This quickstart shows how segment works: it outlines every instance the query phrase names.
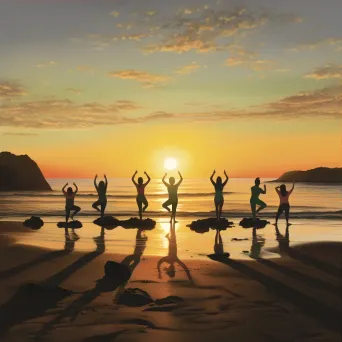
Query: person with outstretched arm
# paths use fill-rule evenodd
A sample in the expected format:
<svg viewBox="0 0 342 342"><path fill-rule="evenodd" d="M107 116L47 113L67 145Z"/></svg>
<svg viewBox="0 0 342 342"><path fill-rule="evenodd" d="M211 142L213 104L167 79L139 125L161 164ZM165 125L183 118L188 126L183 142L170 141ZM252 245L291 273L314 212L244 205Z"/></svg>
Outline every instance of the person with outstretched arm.
<svg viewBox="0 0 342 342"><path fill-rule="evenodd" d="M259 213L259 212L267 207L266 203L259 199L260 194L266 194L266 185L264 185L264 189L260 189L260 179L259 177L255 179L255 184L251 189L251 194L250 203L253 216L254 220L256 217L257 213ZM257 210L256 208L258 204L259 208Z"/></svg>
<svg viewBox="0 0 342 342"><path fill-rule="evenodd" d="M66 215L66 222L68 222L69 218L69 217L73 220L75 215L81 210L81 208L75 205L74 202L75 197L78 191L78 187L74 182L73 184L75 187L75 191L73 191L72 187L68 187L66 191L65 192L65 188L69 185L68 184L67 182L62 189L62 191L65 197L66 201L65 207ZM72 215L71 211L73 211Z"/></svg>
<svg viewBox="0 0 342 342"><path fill-rule="evenodd" d="M287 191L285 183L275 188L275 189L279 197L280 201L279 207L276 216L276 220L275 225L277 225L280 216L285 210L285 216L287 225L289 225L289 216L290 210L289 197L293 191L295 186L294 182L291 190Z"/></svg>
<svg viewBox="0 0 342 342"><path fill-rule="evenodd" d="M171 212L171 221L176 218L176 213L178 202L178 189L183 180L183 178L180 172L178 171L179 177L180 175L180 179L177 184L174 177L170 177L169 179L169 183L168 184L165 180L167 174L166 172L164 176L162 179L163 184L167 187L169 198L166 202L164 202L162 206L169 212ZM170 205L172 208L171 210L169 207Z"/></svg>
<svg viewBox="0 0 342 342"><path fill-rule="evenodd" d="M98 176L96 175L94 179L94 185L99 196L97 201L93 203L92 207L96 210L101 213L101 218L105 217L104 216L105 209L107 205L107 198L106 194L108 185L108 181L106 175L104 175L104 177L105 181L100 181L97 185L97 180Z"/></svg>
<svg viewBox="0 0 342 342"><path fill-rule="evenodd" d="M222 178L219 176L217 177L216 182L213 179L214 176L216 172L214 169L212 176L211 174L210 180L213 185L215 189L215 195L214 200L216 212L216 217L219 221L221 218L223 205L224 203L223 191L229 179L227 175L226 171L224 171L226 178L224 182L222 182Z"/></svg>
<svg viewBox="0 0 342 342"><path fill-rule="evenodd" d="M139 171L135 171L134 175L132 177L132 181L133 183L136 187L137 191L137 195L136 200L138 207L140 220L142 220L143 211L144 212L145 212L148 206L148 202L145 195L145 190L146 186L150 183L151 179L147 173L145 171L144 174L146 175L147 179L146 183L143 182L143 178L141 177L138 178L138 182L135 181L135 177L138 172Z"/></svg>

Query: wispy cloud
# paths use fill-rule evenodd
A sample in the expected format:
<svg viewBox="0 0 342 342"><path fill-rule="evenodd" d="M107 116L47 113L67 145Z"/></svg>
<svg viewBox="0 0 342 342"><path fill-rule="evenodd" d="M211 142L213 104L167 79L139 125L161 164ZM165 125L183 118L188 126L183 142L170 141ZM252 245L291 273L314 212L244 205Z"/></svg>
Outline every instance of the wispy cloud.
<svg viewBox="0 0 342 342"><path fill-rule="evenodd" d="M201 68L201 66L195 62L188 64L181 67L177 69L176 68L175 74L183 75L187 75L191 74L195 72L199 69Z"/></svg>
<svg viewBox="0 0 342 342"><path fill-rule="evenodd" d="M338 50L342 47L342 37L329 37L331 38L327 38L304 43L298 44L294 47L288 49L289 51L293 51L297 52L303 50L312 50L316 49L320 47L328 46L332 46Z"/></svg>
<svg viewBox="0 0 342 342"><path fill-rule="evenodd" d="M95 102L86 103L82 104L78 104L68 99L62 100L52 99L48 100L16 103L7 103L0 105L0 126L9 127L18 127L44 129L88 128L96 126L114 125L116 124L133 122L135 121L124 115L143 108L132 101L121 100L109 105L105 105Z"/></svg>
<svg viewBox="0 0 342 342"><path fill-rule="evenodd" d="M68 88L65 90L76 95L78 95L82 94L82 91L79 89L72 88Z"/></svg>
<svg viewBox="0 0 342 342"><path fill-rule="evenodd" d="M317 80L328 79L342 79L342 65L329 64L324 66L316 68L314 71L304 76L307 78L312 78Z"/></svg>
<svg viewBox="0 0 342 342"><path fill-rule="evenodd" d="M37 68L39 68L52 67L58 64L56 63L58 62L53 61L49 61L49 62L32 65Z"/></svg>
<svg viewBox="0 0 342 342"><path fill-rule="evenodd" d="M15 133L8 132L1 134L4 136L15 136L30 137L38 136L38 134L34 133Z"/></svg>
<svg viewBox="0 0 342 342"><path fill-rule="evenodd" d="M16 82L2 81L0 81L0 100L11 100L22 96L26 96L27 94L23 86L20 84Z"/></svg>
<svg viewBox="0 0 342 342"><path fill-rule="evenodd" d="M113 77L126 80L132 80L140 83L144 86L142 87L148 88L153 87L159 85L164 85L169 82L172 78L169 76L154 74L142 71L139 71L131 69L126 69L128 70L121 70L108 73L110 77Z"/></svg>

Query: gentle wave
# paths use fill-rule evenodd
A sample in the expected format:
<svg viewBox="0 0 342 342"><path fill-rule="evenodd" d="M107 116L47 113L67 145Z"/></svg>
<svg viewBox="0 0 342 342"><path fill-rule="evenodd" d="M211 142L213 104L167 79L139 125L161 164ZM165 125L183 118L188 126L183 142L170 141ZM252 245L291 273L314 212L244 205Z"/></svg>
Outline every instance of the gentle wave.
<svg viewBox="0 0 342 342"><path fill-rule="evenodd" d="M342 210L337 211L309 211L295 212L291 213L291 218L320 219L342 219ZM181 211L176 213L178 217L210 217L215 216L215 211L209 211L191 212ZM224 213L224 217L250 217L251 215L250 211L236 211L232 210L229 212ZM36 216L47 217L57 217L59 216L64 217L64 210L56 211L43 212L35 214ZM114 213L110 212L106 214L110 216L121 217L137 217L137 211L124 211L126 212ZM15 212L17 213L5 214L0 213L0 217L4 218L26 217L34 215L32 213L22 212ZM166 212L152 211L148 211L145 216L148 217L168 217L171 215ZM98 217L92 212L84 212L81 214L77 215L77 218L86 217ZM264 218L274 218L275 213L264 213L259 217Z"/></svg>

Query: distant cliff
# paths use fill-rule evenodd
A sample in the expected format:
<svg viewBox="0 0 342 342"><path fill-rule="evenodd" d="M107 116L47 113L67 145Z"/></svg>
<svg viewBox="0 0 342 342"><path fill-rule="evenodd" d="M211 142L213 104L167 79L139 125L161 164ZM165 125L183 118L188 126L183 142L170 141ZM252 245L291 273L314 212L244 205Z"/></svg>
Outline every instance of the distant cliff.
<svg viewBox="0 0 342 342"><path fill-rule="evenodd" d="M273 182L297 182L320 183L342 183L342 168L332 168L321 167L310 170L304 171L290 171L285 173L280 177Z"/></svg>
<svg viewBox="0 0 342 342"><path fill-rule="evenodd" d="M26 155L17 156L9 152L0 152L0 191L21 191L19 190L28 191L52 191L51 187L45 179L41 171L38 166L31 158Z"/></svg>

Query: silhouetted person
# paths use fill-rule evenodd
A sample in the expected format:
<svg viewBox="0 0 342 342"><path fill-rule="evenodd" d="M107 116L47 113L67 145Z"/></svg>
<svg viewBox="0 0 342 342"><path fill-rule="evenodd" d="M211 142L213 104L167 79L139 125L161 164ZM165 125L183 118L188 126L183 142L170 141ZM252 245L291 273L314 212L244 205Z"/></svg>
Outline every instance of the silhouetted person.
<svg viewBox="0 0 342 342"><path fill-rule="evenodd" d="M285 210L285 216L287 225L289 225L289 214L290 210L289 197L293 191L295 186L295 183L293 183L292 189L288 191L287 192L286 185L284 184L276 187L275 189L278 195L279 195L280 203L276 216L276 220L275 225L277 225L280 216Z"/></svg>
<svg viewBox="0 0 342 342"><path fill-rule="evenodd" d="M157 265L159 278L161 278L161 267L163 263L166 263L170 266L164 269L170 278L174 278L176 273L175 267L175 263L178 263L184 270L189 280L192 281L192 278L189 270L185 264L178 258L177 253L177 247L175 227L174 223L170 222L170 233L166 235L167 240L168 238L169 243L168 256L164 257L159 260Z"/></svg>
<svg viewBox="0 0 342 342"><path fill-rule="evenodd" d="M104 175L105 181L100 181L98 185L97 182L97 176L98 178L97 174L94 179L94 185L97 191L99 197L97 201L93 203L92 207L96 210L101 213L101 218L105 217L104 216L104 212L107 204L107 198L106 194L107 190L108 182L106 175ZM99 207L100 205L100 209Z"/></svg>
<svg viewBox="0 0 342 342"><path fill-rule="evenodd" d="M74 204L74 200L76 195L78 191L78 188L76 184L74 182L73 184L75 187L75 191L70 187L69 186L66 192L65 189L67 187L68 183L66 183L62 189L62 191L66 199L65 212L66 210L66 222L68 222L69 218L69 217L73 220L75 215L82 209ZM71 215L71 211L75 211L72 213Z"/></svg>
<svg viewBox="0 0 342 342"><path fill-rule="evenodd" d="M135 181L135 177L138 172L139 171L135 171L134 175L132 177L132 181L136 187L137 191L137 195L136 200L138 207L140 220L142 220L142 213L146 210L148 206L148 202L145 196L145 188L149 183L151 179L147 173L145 172L143 173L147 176L147 180L148 179L146 183L143 182L143 178L141 177L138 178L138 182Z"/></svg>
<svg viewBox="0 0 342 342"><path fill-rule="evenodd" d="M256 218L256 214L267 207L266 203L265 203L259 199L260 194L266 194L266 185L264 185L264 189L263 191L260 187L260 178L256 178L255 181L255 187L254 185L251 189L251 194L250 203L253 216L254 220ZM256 209L256 207L258 204L260 208Z"/></svg>
<svg viewBox="0 0 342 342"><path fill-rule="evenodd" d="M223 183L221 177L217 177L216 182L217 183L214 182L213 177L215 175L216 171L214 170L212 176L211 174L210 180L213 185L215 189L215 195L214 200L216 212L216 218L219 220L221 218L223 205L224 203L223 190L227 183L229 178L228 177L226 173L226 171L224 171L225 177L226 175L226 179Z"/></svg>
<svg viewBox="0 0 342 342"><path fill-rule="evenodd" d="M178 188L184 179L179 171L178 173L180 177L179 183L175 184L175 178L170 176L169 181L169 185L165 180L167 174L166 172L162 180L163 184L167 187L169 196L169 199L161 205L167 210L167 211L172 213L171 216L171 222L173 218L175 221L177 207L178 203ZM171 211L169 207L170 205L172 206L172 210Z"/></svg>

